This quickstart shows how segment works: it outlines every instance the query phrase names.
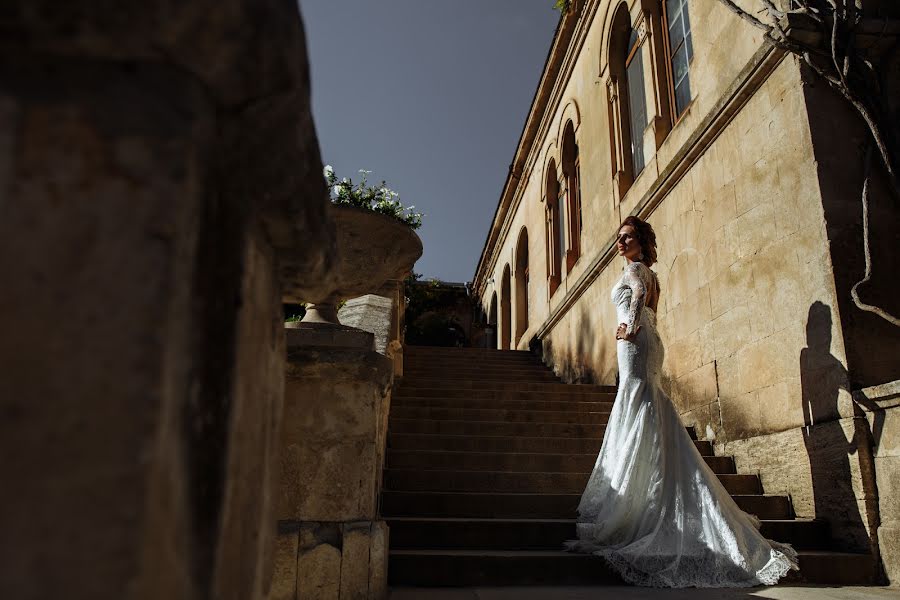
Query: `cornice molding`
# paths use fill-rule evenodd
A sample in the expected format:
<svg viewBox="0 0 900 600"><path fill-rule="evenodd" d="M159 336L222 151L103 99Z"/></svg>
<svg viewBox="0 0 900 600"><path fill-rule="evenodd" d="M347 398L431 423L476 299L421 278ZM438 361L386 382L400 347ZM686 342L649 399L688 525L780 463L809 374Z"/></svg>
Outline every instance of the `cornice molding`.
<svg viewBox="0 0 900 600"><path fill-rule="evenodd" d="M515 153L514 158L477 266L473 282L474 293L480 297L484 294L490 274L496 266L498 255L497 240L503 239L508 233L511 218L515 215L524 193L523 181L528 182L527 177L521 177L522 173L532 174L537 156L544 150L542 146L535 147L536 141L546 139L547 131L560 101L562 90L569 81L575 63L597 9L603 0L588 0L577 13L573 12L561 20L545 65L540 82ZM552 71L556 71L551 80L549 76Z"/></svg>

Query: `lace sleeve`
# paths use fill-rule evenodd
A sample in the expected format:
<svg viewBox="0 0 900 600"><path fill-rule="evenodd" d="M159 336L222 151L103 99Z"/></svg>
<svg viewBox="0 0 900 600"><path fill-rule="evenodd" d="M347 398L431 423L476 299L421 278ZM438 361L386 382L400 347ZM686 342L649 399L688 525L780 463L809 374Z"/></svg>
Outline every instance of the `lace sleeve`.
<svg viewBox="0 0 900 600"><path fill-rule="evenodd" d="M633 262L626 267L622 282L632 289L631 300L627 315L627 334L632 335L639 324L641 314L647 298L646 267L643 263Z"/></svg>

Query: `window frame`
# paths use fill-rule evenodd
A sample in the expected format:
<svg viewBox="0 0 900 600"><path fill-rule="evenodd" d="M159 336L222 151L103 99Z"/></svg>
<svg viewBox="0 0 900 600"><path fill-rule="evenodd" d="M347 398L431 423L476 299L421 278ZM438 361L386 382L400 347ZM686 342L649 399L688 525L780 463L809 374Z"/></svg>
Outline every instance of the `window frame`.
<svg viewBox="0 0 900 600"><path fill-rule="evenodd" d="M666 79L670 116L673 127L679 123L689 111L695 97L692 93L688 101L681 112L678 112L675 87L673 59L674 55L671 45L668 4L667 0L659 0L661 5L661 25L665 55ZM694 57L693 50L687 60L688 70L685 76L688 78L688 86L690 86L690 67ZM682 12L687 12L689 8L689 0L682 0ZM687 55L687 34L682 41ZM692 29L687 33L692 34Z"/></svg>

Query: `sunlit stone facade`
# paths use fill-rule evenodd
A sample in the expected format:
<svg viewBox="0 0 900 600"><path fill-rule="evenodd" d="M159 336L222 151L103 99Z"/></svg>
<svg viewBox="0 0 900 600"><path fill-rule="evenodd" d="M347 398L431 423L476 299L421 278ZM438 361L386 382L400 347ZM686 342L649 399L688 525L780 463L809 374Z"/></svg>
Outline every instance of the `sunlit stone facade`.
<svg viewBox="0 0 900 600"><path fill-rule="evenodd" d="M849 106L794 58L764 42L762 34L715 1L577 1L560 23L475 275L474 288L488 322L496 323L498 348L535 349L567 381L613 384L616 379L615 311L608 294L623 265L613 246L619 222L630 213L650 220L658 235L659 261L655 266L663 291L658 313L660 331L667 346L664 381L685 422L736 459L741 472L760 472L767 493L790 494L797 516L828 518L839 547L880 552L891 580L900 579L900 510L883 499L886 488L899 489L900 459L900 409L891 409L890 388L859 390L900 379L900 329L852 305L849 290L864 272L860 197L867 130ZM898 210L886 191L882 172L875 168L871 199L873 279L860 293L897 314ZM864 2L882 19L899 10ZM885 57L887 72L897 74L897 60Z"/></svg>

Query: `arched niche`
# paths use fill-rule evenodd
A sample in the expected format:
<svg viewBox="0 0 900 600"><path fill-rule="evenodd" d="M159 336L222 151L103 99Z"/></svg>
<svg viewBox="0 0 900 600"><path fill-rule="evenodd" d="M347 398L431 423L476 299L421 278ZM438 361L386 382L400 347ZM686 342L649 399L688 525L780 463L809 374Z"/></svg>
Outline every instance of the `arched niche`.
<svg viewBox="0 0 900 600"><path fill-rule="evenodd" d="M564 143L564 136L567 128L571 125L573 131L577 132L581 124L581 112L577 101L573 98L567 102L562 112L556 138L556 146L564 151L563 147Z"/></svg>
<svg viewBox="0 0 900 600"><path fill-rule="evenodd" d="M487 322L490 326L490 338L487 343L487 347L492 348L496 348L498 339L497 332L498 318L497 295L496 290L492 294L488 311Z"/></svg>
<svg viewBox="0 0 900 600"><path fill-rule="evenodd" d="M571 120L566 122L563 132L561 147L562 151L561 158L563 177L565 188L564 194L568 228L567 232L568 246L565 254L566 272L570 271L581 254L582 216L580 165L579 148L576 140L575 125Z"/></svg>
<svg viewBox="0 0 900 600"><path fill-rule="evenodd" d="M527 230L524 226L520 232L516 247L515 260L515 319L516 323L515 334L515 343L518 344L528 327L528 311L529 263L528 235Z"/></svg>
<svg viewBox="0 0 900 600"><path fill-rule="evenodd" d="M563 203L560 202L560 188L555 160L551 159L545 172L544 190L546 211L545 216L545 246L546 252L548 287L551 297L561 283L564 248L564 220L565 216Z"/></svg>
<svg viewBox="0 0 900 600"><path fill-rule="evenodd" d="M500 343L499 347L502 349L511 349L511 273L509 264L506 264L504 268L501 282L500 305Z"/></svg>

